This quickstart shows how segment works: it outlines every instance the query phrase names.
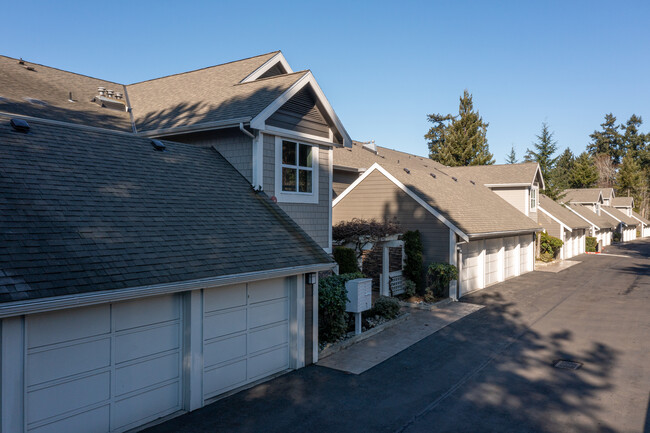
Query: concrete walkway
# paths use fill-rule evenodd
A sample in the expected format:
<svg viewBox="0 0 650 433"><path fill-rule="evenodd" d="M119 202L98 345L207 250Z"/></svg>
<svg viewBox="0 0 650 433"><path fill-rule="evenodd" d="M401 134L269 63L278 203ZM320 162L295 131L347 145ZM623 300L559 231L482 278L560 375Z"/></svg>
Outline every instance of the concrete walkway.
<svg viewBox="0 0 650 433"><path fill-rule="evenodd" d="M536 261L535 268L536 271L546 272L557 273L577 264L581 262L576 261L566 260L562 260L552 263L548 264L537 262Z"/></svg>
<svg viewBox="0 0 650 433"><path fill-rule="evenodd" d="M423 310L409 307L410 318L378 334L320 360L317 365L355 374L360 374L381 363L448 325L482 308L482 306L468 303L452 302L431 310Z"/></svg>

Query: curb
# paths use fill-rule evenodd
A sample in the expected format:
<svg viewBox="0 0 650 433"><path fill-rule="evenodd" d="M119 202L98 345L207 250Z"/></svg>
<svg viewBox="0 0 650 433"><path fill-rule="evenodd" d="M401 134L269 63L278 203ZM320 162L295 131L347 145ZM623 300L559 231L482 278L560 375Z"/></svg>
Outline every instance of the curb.
<svg viewBox="0 0 650 433"><path fill-rule="evenodd" d="M404 307L418 309L423 310L432 311L445 305L454 302L451 298L447 298L432 304L428 304L424 305L424 304L411 303L400 301L400 305Z"/></svg>
<svg viewBox="0 0 650 433"><path fill-rule="evenodd" d="M377 334L408 319L410 317L410 313L405 313L388 322L373 328L367 331L340 342L327 347L319 352L319 360L323 359L331 355L347 348L353 345Z"/></svg>

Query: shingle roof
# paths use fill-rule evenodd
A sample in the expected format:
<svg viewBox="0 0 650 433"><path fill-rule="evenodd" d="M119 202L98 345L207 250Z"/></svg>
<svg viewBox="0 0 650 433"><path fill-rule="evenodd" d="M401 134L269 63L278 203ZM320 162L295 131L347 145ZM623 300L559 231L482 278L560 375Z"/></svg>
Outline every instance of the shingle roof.
<svg viewBox="0 0 650 433"><path fill-rule="evenodd" d="M601 188L585 188L583 189L568 189L563 192L562 202L565 203L571 202L572 203L597 203L601 193Z"/></svg>
<svg viewBox="0 0 650 433"><path fill-rule="evenodd" d="M351 148L343 149L334 148L334 162L335 166L367 169L375 162L382 164L420 164L424 167L434 167L440 169L445 169L447 167L426 157L407 153L400 151L379 146L376 146L376 153L368 148L364 147L364 143L353 140Z"/></svg>
<svg viewBox="0 0 650 433"><path fill-rule="evenodd" d="M538 171L538 164L535 162L528 162L528 163L493 165L471 166L449 167L444 170L452 176L462 176L480 183L484 185L511 184L532 184Z"/></svg>
<svg viewBox="0 0 650 433"><path fill-rule="evenodd" d="M601 206L601 209L606 211L613 215L617 219L621 221L630 226L636 226L640 223L635 219L626 215L626 214L615 208L611 206Z"/></svg>
<svg viewBox="0 0 650 433"><path fill-rule="evenodd" d="M98 86L124 93L123 85L28 62L21 66L16 59L0 55L0 112L22 115L126 131L132 131L129 112L103 108L90 100L97 95ZM69 102L71 92L74 102ZM32 66L33 70L25 69ZM31 98L31 103L25 98Z"/></svg>
<svg viewBox="0 0 650 433"><path fill-rule="evenodd" d="M608 198L612 197L615 198L614 196L614 192L613 188L600 188L601 191L603 195L603 198Z"/></svg>
<svg viewBox="0 0 650 433"><path fill-rule="evenodd" d="M632 211L633 216L638 220L640 220L643 224L648 225L650 225L650 220L647 219L642 217L641 215L634 211Z"/></svg>
<svg viewBox="0 0 650 433"><path fill-rule="evenodd" d="M599 215L592 211L588 208L584 206L577 204L571 203L567 203L566 206L588 220L588 221L601 229L609 229L616 228L618 224L614 219L606 215Z"/></svg>
<svg viewBox="0 0 650 433"><path fill-rule="evenodd" d="M634 201L633 197L614 197L612 200L611 205L614 207L632 207L633 205L633 201Z"/></svg>
<svg viewBox="0 0 650 433"><path fill-rule="evenodd" d="M382 149L378 156L356 144L351 148L334 148L334 163L341 166L361 168L369 168L376 162L433 208L437 210L464 233L470 235L510 231L532 231L539 230L539 226L489 189L478 184L472 184L467 180L456 180L438 168L439 164L427 159L411 155L411 158L400 158L399 165L396 159L382 158Z"/></svg>
<svg viewBox="0 0 650 433"><path fill-rule="evenodd" d="M539 204L542 209L548 212L567 226L572 229L588 228L590 225L565 207L557 203L545 195L540 194L540 202Z"/></svg>
<svg viewBox="0 0 650 433"><path fill-rule="evenodd" d="M217 152L210 148L167 142L167 152L155 151L149 140L130 134L55 124L45 121L30 121L31 130L28 134L12 131L8 117L0 116L0 277L0 302L20 300L191 280L298 266L331 263L330 257L263 193L256 194L245 179Z"/></svg>

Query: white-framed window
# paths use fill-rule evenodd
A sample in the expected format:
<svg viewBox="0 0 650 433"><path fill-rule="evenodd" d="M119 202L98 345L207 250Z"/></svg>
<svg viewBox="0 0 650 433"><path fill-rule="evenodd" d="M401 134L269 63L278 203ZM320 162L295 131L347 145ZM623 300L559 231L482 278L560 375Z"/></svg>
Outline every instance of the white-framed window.
<svg viewBox="0 0 650 433"><path fill-rule="evenodd" d="M318 203L318 187L319 167L318 162L319 146L291 139L276 137L275 143L276 151L276 159L275 194L278 202L309 203Z"/></svg>
<svg viewBox="0 0 650 433"><path fill-rule="evenodd" d="M534 187L532 187L530 191L530 211L536 211L538 197L538 188Z"/></svg>

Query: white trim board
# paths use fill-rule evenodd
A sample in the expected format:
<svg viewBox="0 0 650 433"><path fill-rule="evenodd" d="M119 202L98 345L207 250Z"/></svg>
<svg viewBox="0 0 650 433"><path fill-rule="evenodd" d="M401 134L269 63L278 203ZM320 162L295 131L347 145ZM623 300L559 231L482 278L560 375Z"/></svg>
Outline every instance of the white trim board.
<svg viewBox="0 0 650 433"><path fill-rule="evenodd" d="M352 148L352 141L350 137L327 99L315 79L311 71L308 71L300 78L281 95L251 120L250 124L251 128L262 130L267 129L266 120L281 107L299 91L307 85L311 85L312 88L324 110L336 127L343 138L343 146Z"/></svg>
<svg viewBox="0 0 650 433"><path fill-rule="evenodd" d="M342 199L346 196L360 183L374 171L377 170L385 176L399 188L423 207L464 240L469 241L468 235L466 234L448 220L439 212L432 207L414 193L406 186L377 163L375 163L359 177L344 191L332 202L332 207L336 206Z"/></svg>
<svg viewBox="0 0 650 433"><path fill-rule="evenodd" d="M282 143L284 140L293 142L294 140L279 136L275 136L275 160L274 169L275 189L273 193L279 203L293 203L318 204L321 194L319 181L321 168L320 163L320 147L311 143L307 143L299 140L294 141L300 144L310 145L312 149L312 165L311 169L312 177L312 192L308 193L287 191L282 191ZM298 163L298 155L296 152L296 168ZM296 183L298 186L298 178L296 178Z"/></svg>
<svg viewBox="0 0 650 433"><path fill-rule="evenodd" d="M278 52L268 60L254 71L242 80L241 79L240 83L245 83L249 82L254 81L278 63L280 63L285 70L287 74L293 73L292 69L288 63L282 52Z"/></svg>

